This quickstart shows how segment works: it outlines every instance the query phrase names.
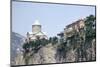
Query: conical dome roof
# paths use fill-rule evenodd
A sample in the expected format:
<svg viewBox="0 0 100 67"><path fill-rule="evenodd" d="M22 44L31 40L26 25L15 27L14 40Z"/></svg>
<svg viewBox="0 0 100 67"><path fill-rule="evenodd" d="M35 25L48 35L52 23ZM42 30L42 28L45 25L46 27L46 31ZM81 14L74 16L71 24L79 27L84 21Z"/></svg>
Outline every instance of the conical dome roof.
<svg viewBox="0 0 100 67"><path fill-rule="evenodd" d="M34 20L36 21L32 24L35 25L41 25L38 20Z"/></svg>

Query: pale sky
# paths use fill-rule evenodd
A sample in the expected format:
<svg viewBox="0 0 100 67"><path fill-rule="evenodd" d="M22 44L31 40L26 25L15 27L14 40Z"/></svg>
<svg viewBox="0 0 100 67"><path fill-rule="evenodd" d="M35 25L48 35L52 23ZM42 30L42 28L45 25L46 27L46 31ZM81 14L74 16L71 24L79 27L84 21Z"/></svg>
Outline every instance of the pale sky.
<svg viewBox="0 0 100 67"><path fill-rule="evenodd" d="M40 3L26 2L19 2L13 1L12 4L12 31L13 31L20 34L24 36L26 36L27 31L28 32L32 32L32 25L36 19L37 20L38 20L42 26L42 31L45 32L46 32L47 36L52 37L52 36L56 36L58 32L59 33L62 32L64 29L66 25L70 24L75 21L77 21L77 20L85 17L90 15L91 14L95 15L95 7L93 6L87 6L71 5L55 4Z"/></svg>

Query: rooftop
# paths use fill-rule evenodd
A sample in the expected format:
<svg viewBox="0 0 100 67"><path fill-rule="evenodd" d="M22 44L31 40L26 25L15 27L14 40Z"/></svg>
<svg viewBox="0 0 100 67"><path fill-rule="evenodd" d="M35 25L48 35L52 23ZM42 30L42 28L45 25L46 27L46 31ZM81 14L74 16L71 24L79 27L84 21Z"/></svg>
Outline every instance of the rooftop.
<svg viewBox="0 0 100 67"><path fill-rule="evenodd" d="M34 20L36 21L32 24L35 25L41 25L39 22L39 20Z"/></svg>

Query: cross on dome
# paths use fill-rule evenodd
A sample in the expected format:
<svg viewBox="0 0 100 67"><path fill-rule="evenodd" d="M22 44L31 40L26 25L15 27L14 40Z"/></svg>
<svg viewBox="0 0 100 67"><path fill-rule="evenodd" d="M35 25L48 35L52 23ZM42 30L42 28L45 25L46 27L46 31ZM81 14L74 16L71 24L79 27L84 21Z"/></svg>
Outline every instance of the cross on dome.
<svg viewBox="0 0 100 67"><path fill-rule="evenodd" d="M32 24L35 25L41 25L39 22L39 20L34 20L36 21Z"/></svg>

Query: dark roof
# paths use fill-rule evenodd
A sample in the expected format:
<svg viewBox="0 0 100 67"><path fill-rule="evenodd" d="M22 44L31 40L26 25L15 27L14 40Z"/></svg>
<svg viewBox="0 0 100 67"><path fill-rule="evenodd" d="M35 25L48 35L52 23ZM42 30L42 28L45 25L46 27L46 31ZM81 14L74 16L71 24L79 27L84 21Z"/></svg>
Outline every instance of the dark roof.
<svg viewBox="0 0 100 67"><path fill-rule="evenodd" d="M62 32L56 35L60 36L63 36L65 34Z"/></svg>

